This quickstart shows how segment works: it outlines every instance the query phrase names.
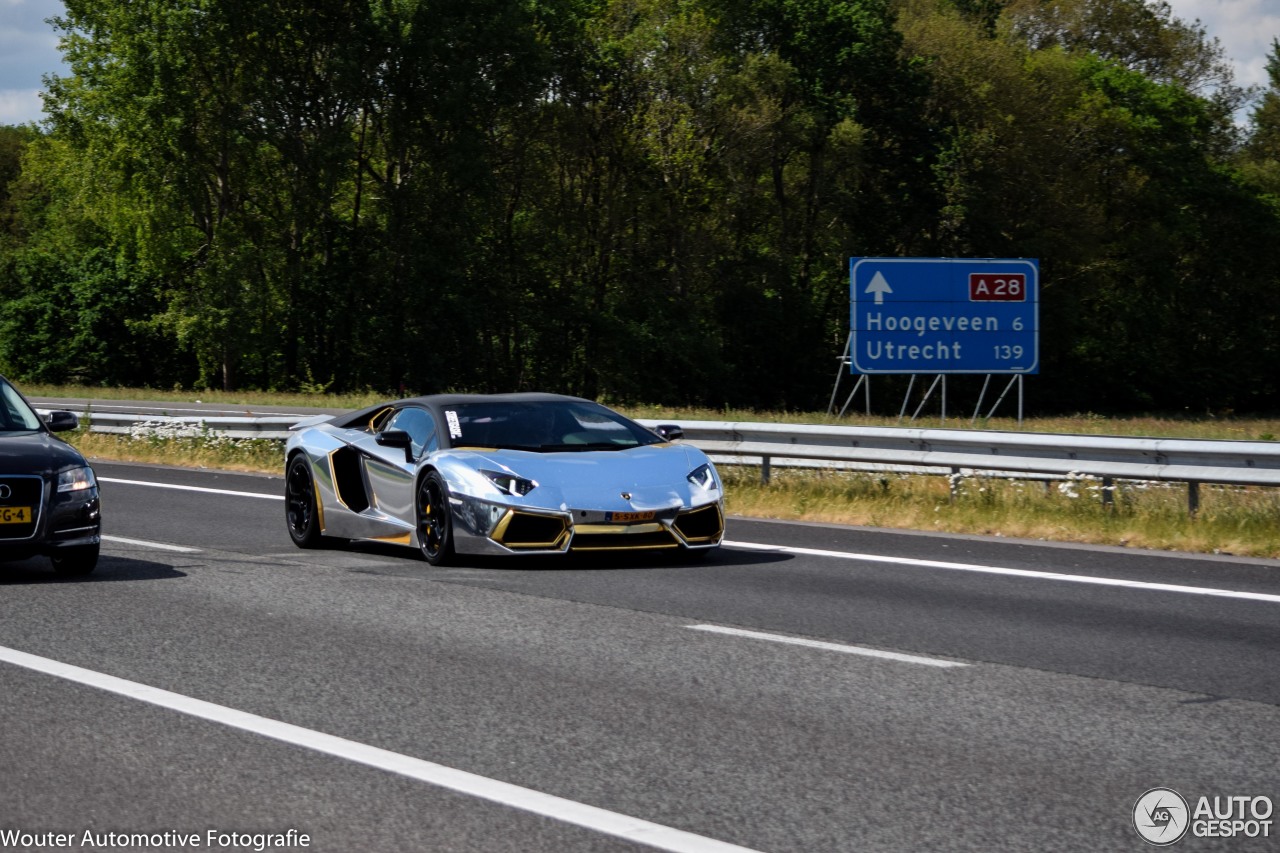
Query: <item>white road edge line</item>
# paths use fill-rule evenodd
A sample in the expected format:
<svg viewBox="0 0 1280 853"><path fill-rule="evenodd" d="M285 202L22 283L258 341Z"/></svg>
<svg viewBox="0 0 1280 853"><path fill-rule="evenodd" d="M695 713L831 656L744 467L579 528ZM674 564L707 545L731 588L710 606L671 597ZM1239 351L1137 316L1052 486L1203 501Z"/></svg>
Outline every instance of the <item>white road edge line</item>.
<svg viewBox="0 0 1280 853"><path fill-rule="evenodd" d="M0 660L11 664L315 751L574 825L674 853L758 853L757 851L456 769L127 680L0 646Z"/></svg>
<svg viewBox="0 0 1280 853"><path fill-rule="evenodd" d="M146 540L142 540L109 535L101 535L102 540L120 544L130 545L182 553L199 553L202 549L191 547L174 545Z"/></svg>
<svg viewBox="0 0 1280 853"><path fill-rule="evenodd" d="M1035 579L1188 594L1275 603L1280 603L1280 595L1213 588L1198 587L1121 579L1075 575L950 562L772 545L731 541L724 541L725 546L761 551L827 557L860 561L884 563Z"/></svg>
<svg viewBox="0 0 1280 853"><path fill-rule="evenodd" d="M971 664L886 651L857 646L794 637L706 624L685 626L695 630L819 649L943 668L967 667Z"/></svg>
<svg viewBox="0 0 1280 853"><path fill-rule="evenodd" d="M243 497L276 500L284 500L284 495L258 493L173 484L104 477L98 477L99 482L173 489L178 490Z"/></svg>

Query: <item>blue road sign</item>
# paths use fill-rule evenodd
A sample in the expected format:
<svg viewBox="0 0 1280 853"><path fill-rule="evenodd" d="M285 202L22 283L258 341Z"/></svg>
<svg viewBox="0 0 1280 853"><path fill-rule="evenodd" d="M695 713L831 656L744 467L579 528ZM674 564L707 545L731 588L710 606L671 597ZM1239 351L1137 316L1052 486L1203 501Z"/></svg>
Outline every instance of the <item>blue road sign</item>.
<svg viewBox="0 0 1280 853"><path fill-rule="evenodd" d="M1038 372L1038 317L1039 267L1036 259L856 258L850 260L852 327L850 359L852 372L865 374L888 373L942 374L947 373L984 373L1033 374Z"/></svg>

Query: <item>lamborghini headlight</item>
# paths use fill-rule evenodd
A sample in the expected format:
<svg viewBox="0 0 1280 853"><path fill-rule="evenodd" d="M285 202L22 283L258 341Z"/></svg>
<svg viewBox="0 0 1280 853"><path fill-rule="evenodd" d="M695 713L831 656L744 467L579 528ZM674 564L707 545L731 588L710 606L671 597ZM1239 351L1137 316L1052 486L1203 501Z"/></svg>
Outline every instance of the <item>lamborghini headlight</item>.
<svg viewBox="0 0 1280 853"><path fill-rule="evenodd" d="M717 484L715 474L711 465L708 463L700 466L688 474L687 478L690 483L706 491L713 491L717 489Z"/></svg>
<svg viewBox="0 0 1280 853"><path fill-rule="evenodd" d="M68 469L58 473L57 493L86 490L96 486L96 479L91 468L82 466Z"/></svg>
<svg viewBox="0 0 1280 853"><path fill-rule="evenodd" d="M502 493L513 496L525 496L539 485L534 481L516 476L507 472L499 472L484 470L482 472Z"/></svg>

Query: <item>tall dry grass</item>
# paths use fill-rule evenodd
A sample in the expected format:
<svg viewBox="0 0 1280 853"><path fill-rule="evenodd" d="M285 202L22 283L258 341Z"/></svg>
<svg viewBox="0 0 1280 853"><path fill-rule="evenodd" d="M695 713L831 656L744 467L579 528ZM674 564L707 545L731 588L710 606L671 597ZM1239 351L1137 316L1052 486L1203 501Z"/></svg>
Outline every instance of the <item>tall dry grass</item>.
<svg viewBox="0 0 1280 853"><path fill-rule="evenodd" d="M1185 484L1117 482L1106 504L1100 479L1083 477L1060 481L978 477L952 478L933 476L774 469L769 485L761 484L758 468L722 467L729 514L758 517L1125 546L1143 548L1280 558L1280 489L1201 485L1199 512L1190 516Z"/></svg>

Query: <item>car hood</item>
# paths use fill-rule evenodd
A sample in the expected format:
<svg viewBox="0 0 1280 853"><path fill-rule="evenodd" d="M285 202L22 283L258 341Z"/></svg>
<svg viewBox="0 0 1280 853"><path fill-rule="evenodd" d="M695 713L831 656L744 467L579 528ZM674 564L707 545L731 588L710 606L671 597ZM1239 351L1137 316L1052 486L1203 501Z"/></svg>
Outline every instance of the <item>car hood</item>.
<svg viewBox="0 0 1280 853"><path fill-rule="evenodd" d="M48 474L87 464L82 455L67 443L44 432L32 431L13 433L0 433L0 472L12 474L30 474L35 473Z"/></svg>
<svg viewBox="0 0 1280 853"><path fill-rule="evenodd" d="M593 451L544 453L508 450L466 452L468 466L478 470L506 471L539 484L522 502L526 505L555 509L595 509L615 511L661 509L688 504L691 489L686 475L708 460L699 450L680 445L651 445L616 451ZM632 496L629 501L621 496L624 492Z"/></svg>

